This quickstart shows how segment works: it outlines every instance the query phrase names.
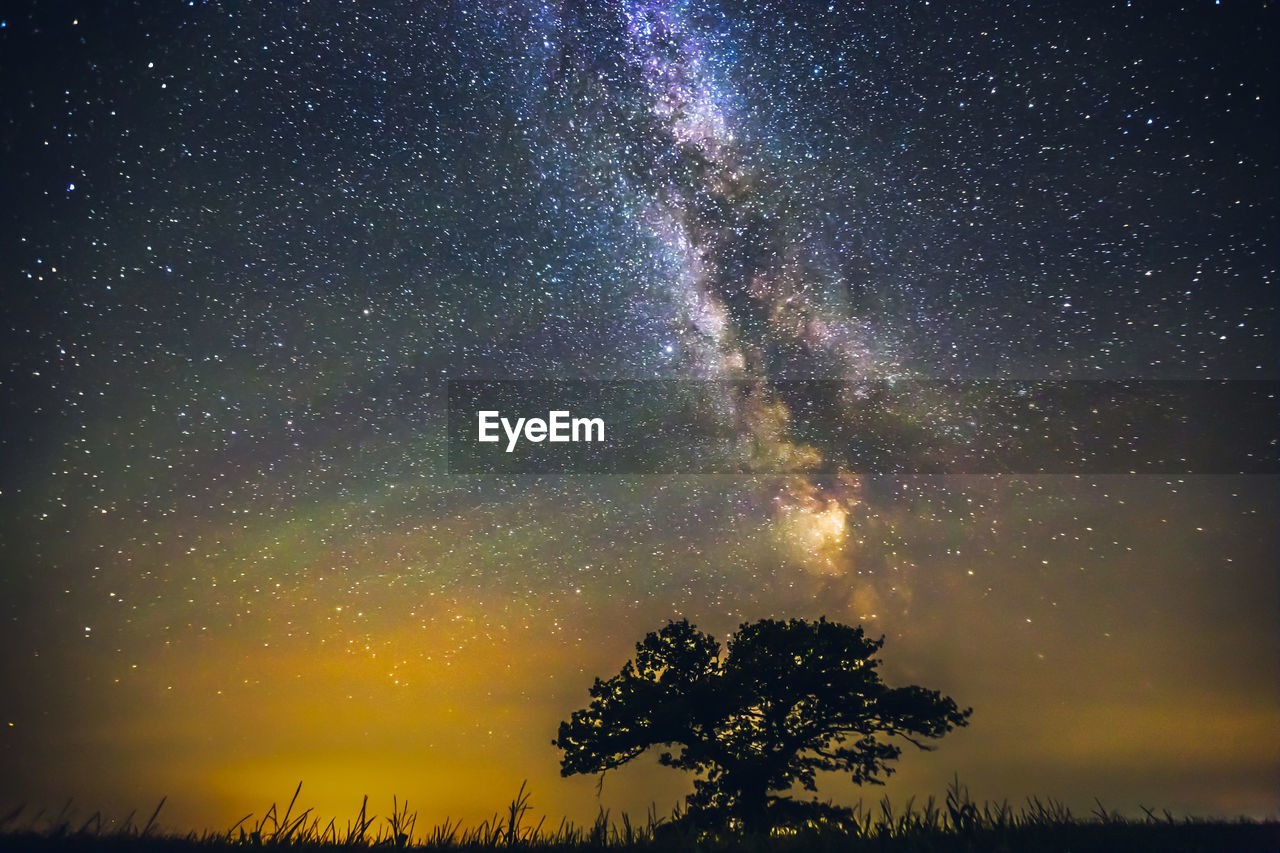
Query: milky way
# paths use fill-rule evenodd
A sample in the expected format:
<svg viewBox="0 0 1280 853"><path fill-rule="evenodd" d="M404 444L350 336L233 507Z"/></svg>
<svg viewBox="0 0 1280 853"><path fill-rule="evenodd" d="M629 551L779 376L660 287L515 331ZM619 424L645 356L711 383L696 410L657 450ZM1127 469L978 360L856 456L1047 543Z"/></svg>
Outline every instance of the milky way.
<svg viewBox="0 0 1280 853"><path fill-rule="evenodd" d="M1280 723L1274 476L1101 475L938 476L858 468L841 431L866 398L814 396L800 380L958 379L1275 379L1275 114L1265 6L836 4L509 1L375 8L365 4L7 7L0 16L5 216L0 245L6 309L1 374L0 801L76 802L122 815L168 793L175 825L226 824L303 784L309 806L344 816L363 794L408 796L430 819L486 817L529 778L537 810L589 819L598 808L667 809L685 791L652 763L612 775L598 801L593 780L560 780L551 737L595 677L617 670L640 635L681 616L722 638L744 619L825 615L885 634L886 677L940 688L974 710L973 724L934 753L905 760L891 794L936 794L957 771L978 797L1060 796L1074 805L1274 814ZM474 379L722 380L719 415L757 454L736 475L506 476L450 473L444 456L446 382ZM971 399L922 395L880 406L876 427L911 447L965 432ZM861 793L833 782L823 793L848 802ZM1019 424L987 412L999 440Z"/></svg>

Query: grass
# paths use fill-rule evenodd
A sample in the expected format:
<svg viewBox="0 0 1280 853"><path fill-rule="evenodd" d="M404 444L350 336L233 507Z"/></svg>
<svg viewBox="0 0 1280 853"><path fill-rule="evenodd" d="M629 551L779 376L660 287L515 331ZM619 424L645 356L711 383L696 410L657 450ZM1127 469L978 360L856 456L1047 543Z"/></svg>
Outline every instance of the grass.
<svg viewBox="0 0 1280 853"><path fill-rule="evenodd" d="M165 803L163 798L144 823L135 822L136 812L116 826L107 825L98 811L82 821L74 817L70 801L57 814L31 813L21 805L0 816L0 849L19 851L211 851L229 848L266 848L326 851L353 848L478 851L520 850L549 851L633 850L638 851L872 851L915 853L986 851L1120 851L1280 853L1280 821L1181 819L1144 808L1141 818L1127 818L1097 805L1089 816L1077 817L1063 803L1031 797L1020 808L971 800L967 788L955 780L941 803L930 797L922 805L910 798L899 811L887 797L871 808L859 803L849 821L758 835L713 833L693 827L680 813L662 818L652 808L643 823L636 824L625 813L616 821L603 809L591 825L577 825L564 820L553 828L530 819L530 795L524 784L504 812L471 827L450 820L419 833L408 803L393 798L390 813L380 818L370 812L367 795L353 819L324 821L309 808L296 811L301 783L282 812L274 803L259 817L247 815L227 830L182 833L160 832L156 823Z"/></svg>

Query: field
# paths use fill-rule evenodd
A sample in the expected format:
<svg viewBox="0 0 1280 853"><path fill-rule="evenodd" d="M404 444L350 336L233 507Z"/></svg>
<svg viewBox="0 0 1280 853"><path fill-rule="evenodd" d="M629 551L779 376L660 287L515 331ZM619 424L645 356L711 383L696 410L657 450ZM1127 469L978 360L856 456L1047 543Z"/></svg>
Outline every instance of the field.
<svg viewBox="0 0 1280 853"><path fill-rule="evenodd" d="M592 851L597 850L684 851L871 851L914 853L977 851L1110 851L1280 853L1280 821L1201 819L1145 810L1139 818L1120 816L1098 805L1088 816L1077 816L1060 803L1031 798L1017 810L1006 803L974 803L958 781L950 787L944 802L908 800L899 810L886 798L871 808L859 804L848 818L835 824L794 828L753 835L727 830L712 831L695 827L686 814L661 817L651 812L642 823L602 812L591 826L562 822L555 826L530 820L529 796L523 787L504 812L469 828L451 821L423 830L418 827L417 812L395 799L387 815L374 815L366 798L351 820L323 819L298 806L301 784L286 808L273 804L260 816L248 815L227 830L181 833L161 829L162 800L144 821L135 814L115 823L97 813L78 818L70 802L56 814L16 807L0 817L0 849L19 851L215 851L224 849L283 848L318 851L359 849Z"/></svg>

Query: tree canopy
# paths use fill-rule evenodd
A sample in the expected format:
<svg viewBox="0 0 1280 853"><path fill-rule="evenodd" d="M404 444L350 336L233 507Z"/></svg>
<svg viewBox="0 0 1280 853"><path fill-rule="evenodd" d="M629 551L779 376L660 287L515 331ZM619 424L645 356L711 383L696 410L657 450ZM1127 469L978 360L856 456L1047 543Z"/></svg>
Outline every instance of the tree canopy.
<svg viewBox="0 0 1280 853"><path fill-rule="evenodd" d="M686 621L673 621L636 644L636 656L614 677L592 684L590 704L561 723L553 744L562 750L561 775L605 773L658 746L661 764L697 774L687 805L691 816L750 828L836 817L848 811L784 795L795 786L815 792L818 771L846 772L855 783L882 784L906 743L928 750L927 742L966 724L973 709L960 710L953 699L919 686L886 687L876 670L883 639L867 639L862 629L823 620L765 620L741 625L723 655L719 642Z"/></svg>

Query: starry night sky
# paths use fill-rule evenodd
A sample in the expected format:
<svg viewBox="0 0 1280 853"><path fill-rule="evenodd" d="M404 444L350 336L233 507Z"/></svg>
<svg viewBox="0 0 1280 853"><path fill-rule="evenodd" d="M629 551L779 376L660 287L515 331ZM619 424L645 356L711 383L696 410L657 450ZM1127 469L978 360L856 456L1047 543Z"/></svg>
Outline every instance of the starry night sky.
<svg viewBox="0 0 1280 853"><path fill-rule="evenodd" d="M599 808L666 811L688 783L649 759L609 777L597 802L594 779L561 780L551 738L595 677L615 673L643 633L682 616L723 639L747 619L825 616L885 634L885 677L944 690L975 714L933 754L906 754L889 794L938 794L956 772L978 798L1057 796L1086 814L1095 795L1109 808L1276 815L1280 733L1280 493L1275 476L503 476L449 473L444 452L446 383L450 379L1020 378L1277 379L1275 27L1272 3L785 3L694 0L463 3L9 3L0 8L0 282L0 802L79 803L117 817L167 795L172 826L223 826L304 784L302 800L333 816L400 794L428 819L489 817L529 778L536 811L589 819ZM787 453L788 403L767 393L735 426ZM819 791L840 801L880 797L833 781Z"/></svg>

